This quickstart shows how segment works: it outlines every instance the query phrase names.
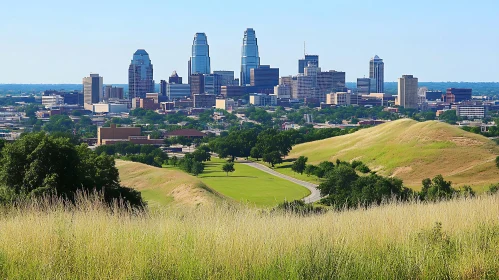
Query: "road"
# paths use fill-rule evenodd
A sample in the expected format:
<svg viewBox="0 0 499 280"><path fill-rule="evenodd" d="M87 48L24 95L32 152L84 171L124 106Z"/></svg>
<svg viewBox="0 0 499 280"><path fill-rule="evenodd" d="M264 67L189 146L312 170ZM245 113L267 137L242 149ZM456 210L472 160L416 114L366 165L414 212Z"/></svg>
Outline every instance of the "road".
<svg viewBox="0 0 499 280"><path fill-rule="evenodd" d="M303 199L305 203L312 203L321 200L320 192L315 184L296 179L292 177L282 174L268 167L261 164L249 161L238 161L238 162L258 169L272 175L292 182L302 186L310 190L311 194Z"/></svg>

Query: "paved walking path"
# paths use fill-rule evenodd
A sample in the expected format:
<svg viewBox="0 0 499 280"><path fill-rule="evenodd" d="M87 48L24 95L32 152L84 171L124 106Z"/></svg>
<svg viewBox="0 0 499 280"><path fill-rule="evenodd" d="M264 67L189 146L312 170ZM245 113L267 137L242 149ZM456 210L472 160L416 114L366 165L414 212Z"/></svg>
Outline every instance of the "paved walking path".
<svg viewBox="0 0 499 280"><path fill-rule="evenodd" d="M321 200L320 192L315 184L296 179L292 177L282 174L268 167L261 164L249 161L238 161L238 162L258 169L272 175L292 182L302 186L310 190L311 194L303 199L305 203L312 203Z"/></svg>

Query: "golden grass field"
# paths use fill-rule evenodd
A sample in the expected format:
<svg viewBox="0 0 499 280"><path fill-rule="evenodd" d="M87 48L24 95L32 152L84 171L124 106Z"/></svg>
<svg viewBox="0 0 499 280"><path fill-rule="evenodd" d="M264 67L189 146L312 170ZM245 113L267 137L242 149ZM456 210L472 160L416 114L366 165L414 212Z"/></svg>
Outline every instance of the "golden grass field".
<svg viewBox="0 0 499 280"><path fill-rule="evenodd" d="M363 210L352 210L305 217L291 214L263 212L255 209L222 204L203 207L173 207L159 208L142 213L132 213L117 209L110 211L92 197L81 200L76 207L65 207L60 203L29 203L0 209L0 277L6 279L403 279L499 279L499 196L484 195L474 199L460 199L433 204L416 202L405 204L393 203Z"/></svg>
<svg viewBox="0 0 499 280"><path fill-rule="evenodd" d="M334 161L338 159L349 161L354 160L360 160L367 164L373 170L387 176L395 176L403 179L405 185L418 190L421 186L421 181L426 178L431 178L441 173L446 180L452 181L454 186L472 185L479 192L491 184L499 182L499 170L495 165L494 160L499 153L499 149L495 143L485 137L465 131L459 128L437 121L418 122L408 119L402 119L371 128L361 130L352 134L322 140L298 145L294 147L290 154L292 158L307 156L310 163L316 164L326 160Z"/></svg>

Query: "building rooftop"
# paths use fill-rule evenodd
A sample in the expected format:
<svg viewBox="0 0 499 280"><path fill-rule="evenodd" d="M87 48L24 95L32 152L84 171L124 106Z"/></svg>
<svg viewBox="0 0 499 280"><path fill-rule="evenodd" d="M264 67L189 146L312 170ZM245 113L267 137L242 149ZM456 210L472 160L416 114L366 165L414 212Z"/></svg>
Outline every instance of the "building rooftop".
<svg viewBox="0 0 499 280"><path fill-rule="evenodd" d="M164 135L169 136L175 136L194 137L205 137L206 135L206 134L194 129L180 129L182 130L177 130L168 132Z"/></svg>

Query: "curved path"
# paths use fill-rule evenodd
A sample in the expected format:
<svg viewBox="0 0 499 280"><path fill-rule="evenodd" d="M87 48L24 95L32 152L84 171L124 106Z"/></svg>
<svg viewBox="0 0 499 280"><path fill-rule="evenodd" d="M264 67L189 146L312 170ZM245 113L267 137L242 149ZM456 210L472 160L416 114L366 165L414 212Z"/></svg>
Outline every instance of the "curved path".
<svg viewBox="0 0 499 280"><path fill-rule="evenodd" d="M312 203L321 200L320 192L315 184L296 179L292 177L282 174L268 167L261 164L249 161L238 161L238 162L258 169L272 175L292 182L302 186L306 188L311 191L311 194L303 199L305 203Z"/></svg>

